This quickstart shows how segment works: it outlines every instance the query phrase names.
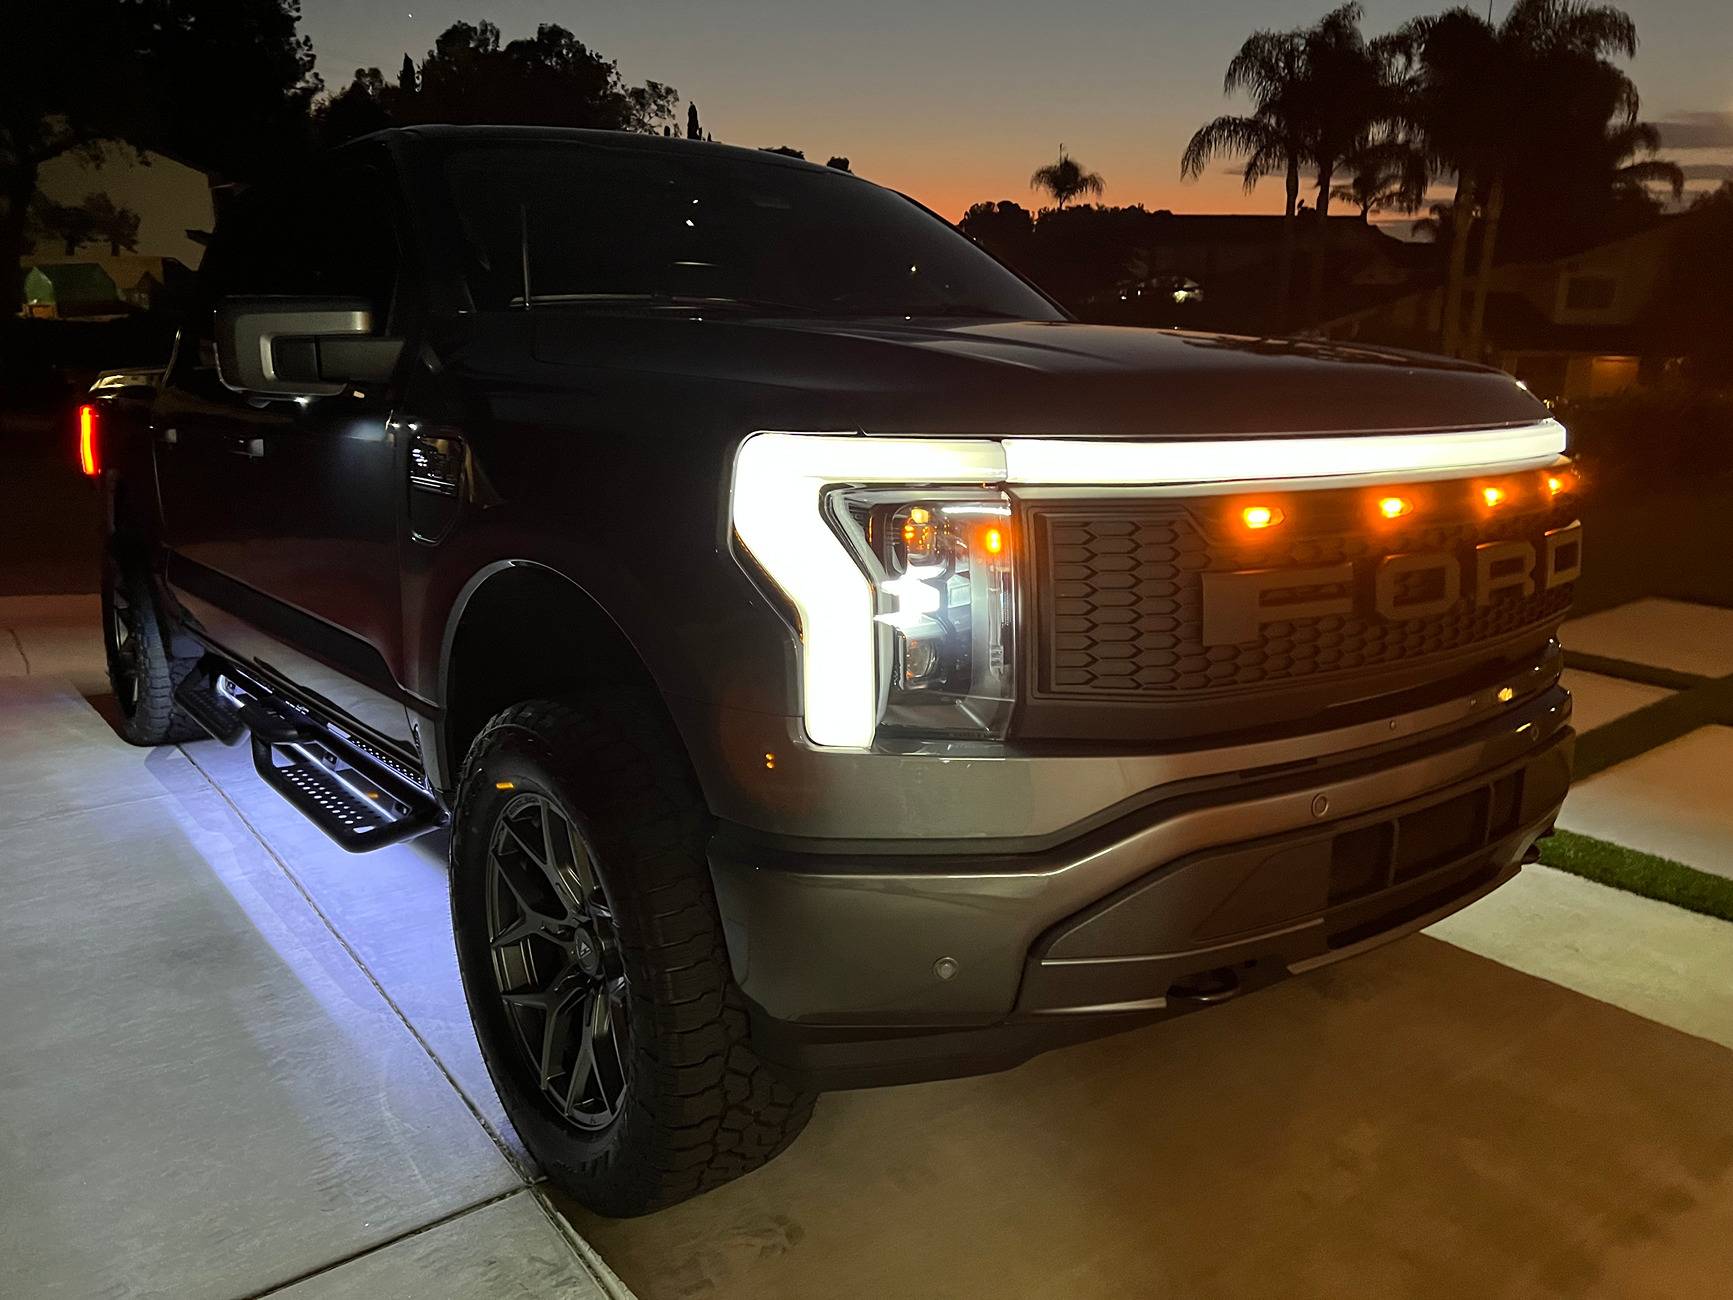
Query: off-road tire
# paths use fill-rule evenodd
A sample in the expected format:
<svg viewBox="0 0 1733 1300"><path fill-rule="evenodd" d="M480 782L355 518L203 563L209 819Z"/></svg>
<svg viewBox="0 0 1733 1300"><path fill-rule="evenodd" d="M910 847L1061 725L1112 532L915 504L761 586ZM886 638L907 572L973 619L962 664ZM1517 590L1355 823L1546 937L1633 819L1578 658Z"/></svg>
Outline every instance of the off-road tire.
<svg viewBox="0 0 1733 1300"><path fill-rule="evenodd" d="M155 587L144 567L111 554L105 558L101 597L103 637L108 674L120 717L120 735L134 745L149 747L205 738L206 731L174 705L174 691L197 663L197 656L176 658L169 653L163 618ZM123 651L117 629L117 612L131 611L131 652Z"/></svg>
<svg viewBox="0 0 1733 1300"><path fill-rule="evenodd" d="M517 705L492 718L471 746L461 773L451 840L451 902L459 965L481 1052L516 1131L553 1180L595 1213L626 1218L668 1206L746 1174L776 1156L798 1135L810 1117L815 1097L790 1086L753 1054L744 999L733 981L704 851L712 821L682 751L656 701L626 691ZM567 1122L543 1092L539 1074L511 1022L496 979L488 925L489 856L500 817L524 791L551 799L585 841L609 904L627 984L628 1084L618 1114L605 1128L587 1130Z"/></svg>

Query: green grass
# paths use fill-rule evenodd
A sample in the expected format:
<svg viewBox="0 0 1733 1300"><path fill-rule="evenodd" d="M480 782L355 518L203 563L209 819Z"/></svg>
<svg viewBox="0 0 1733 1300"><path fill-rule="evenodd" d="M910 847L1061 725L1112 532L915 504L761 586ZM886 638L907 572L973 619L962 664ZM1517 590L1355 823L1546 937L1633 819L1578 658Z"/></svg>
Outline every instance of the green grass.
<svg viewBox="0 0 1733 1300"><path fill-rule="evenodd" d="M1733 921L1733 880L1701 871L1681 863L1597 839L1561 830L1542 842L1541 863L1596 882L1724 920Z"/></svg>

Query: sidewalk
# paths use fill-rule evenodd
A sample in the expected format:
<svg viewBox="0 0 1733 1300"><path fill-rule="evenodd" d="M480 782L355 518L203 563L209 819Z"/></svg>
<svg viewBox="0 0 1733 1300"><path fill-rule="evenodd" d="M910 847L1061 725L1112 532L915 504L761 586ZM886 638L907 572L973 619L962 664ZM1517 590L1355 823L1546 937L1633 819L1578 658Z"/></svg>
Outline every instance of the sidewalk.
<svg viewBox="0 0 1733 1300"><path fill-rule="evenodd" d="M1733 610L1650 598L1566 623L1562 638L1572 670L1566 676L1577 698L1578 730L1584 733L1578 754L1577 778L1559 826L1733 880Z"/></svg>

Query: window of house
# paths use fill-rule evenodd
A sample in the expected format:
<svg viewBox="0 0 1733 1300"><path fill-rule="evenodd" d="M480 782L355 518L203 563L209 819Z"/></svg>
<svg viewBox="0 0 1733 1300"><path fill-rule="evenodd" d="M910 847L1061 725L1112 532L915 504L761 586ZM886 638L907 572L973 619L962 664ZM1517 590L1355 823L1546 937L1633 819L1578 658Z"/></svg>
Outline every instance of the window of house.
<svg viewBox="0 0 1733 1300"><path fill-rule="evenodd" d="M1611 276L1577 275L1568 278L1566 284L1566 308L1572 310L1603 310L1612 307L1615 298L1616 280Z"/></svg>

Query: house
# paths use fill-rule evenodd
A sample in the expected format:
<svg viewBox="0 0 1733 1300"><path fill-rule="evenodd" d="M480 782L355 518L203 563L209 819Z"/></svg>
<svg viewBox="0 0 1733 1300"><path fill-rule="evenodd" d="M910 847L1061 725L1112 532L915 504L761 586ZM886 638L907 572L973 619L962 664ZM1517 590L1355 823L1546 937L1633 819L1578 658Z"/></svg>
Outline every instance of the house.
<svg viewBox="0 0 1733 1300"><path fill-rule="evenodd" d="M1487 360L1514 375L1548 400L1575 400L1612 394L1665 372L1676 361L1664 332L1653 327L1660 297L1671 284L1692 213L1664 217L1647 229L1556 260L1508 263L1495 267L1487 298L1483 332ZM1326 321L1320 331L1329 338L1388 343L1435 351L1440 335L1444 290L1436 278L1422 288Z"/></svg>
<svg viewBox="0 0 1733 1300"><path fill-rule="evenodd" d="M28 316L52 319L117 315L126 310L112 278L96 264L75 262L32 266L25 273L23 313Z"/></svg>

